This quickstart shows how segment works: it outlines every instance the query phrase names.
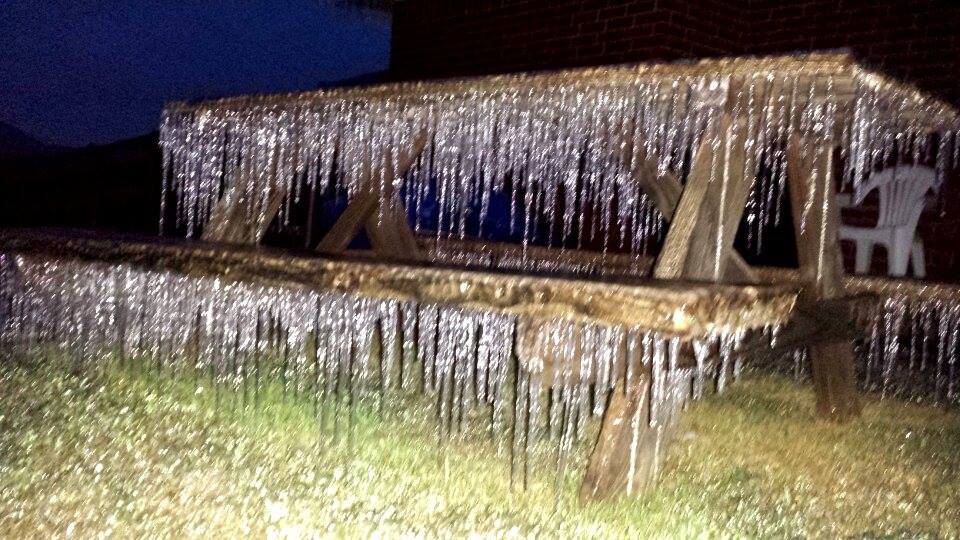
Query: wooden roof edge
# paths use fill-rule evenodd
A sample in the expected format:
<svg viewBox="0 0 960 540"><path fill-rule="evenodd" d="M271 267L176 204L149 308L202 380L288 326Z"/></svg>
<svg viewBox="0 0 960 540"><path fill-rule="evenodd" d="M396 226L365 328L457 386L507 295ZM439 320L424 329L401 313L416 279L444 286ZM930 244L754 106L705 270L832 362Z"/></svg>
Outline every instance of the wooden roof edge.
<svg viewBox="0 0 960 540"><path fill-rule="evenodd" d="M666 62L645 62L602 65L560 69L437 79L413 80L272 94L251 94L196 101L188 100L171 101L166 104L165 111L181 112L262 105L296 100L343 99L430 93L468 93L486 85L502 87L507 84L527 81L538 82L551 79L567 82L588 82L592 79L607 80L612 77L699 77L716 74L725 75L740 75L762 72L793 72L823 75L849 73L852 77L860 64L850 51L842 49L777 55L737 56L677 60Z"/></svg>

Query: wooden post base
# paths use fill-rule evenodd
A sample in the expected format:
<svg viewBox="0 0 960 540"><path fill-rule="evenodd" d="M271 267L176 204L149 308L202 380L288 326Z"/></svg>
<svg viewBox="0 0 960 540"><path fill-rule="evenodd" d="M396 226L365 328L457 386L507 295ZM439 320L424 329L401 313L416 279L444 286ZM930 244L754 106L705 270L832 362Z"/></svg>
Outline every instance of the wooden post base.
<svg viewBox="0 0 960 540"><path fill-rule="evenodd" d="M632 495L647 492L654 487L659 463L659 454L663 427L651 427L649 422L650 392L650 376L645 374L624 392L619 387L613 391L605 412L599 437L590 459L579 493L581 503L608 499L624 494Z"/></svg>
<svg viewBox="0 0 960 540"><path fill-rule="evenodd" d="M787 149L788 183L797 241L797 248L801 277L805 285L800 298L814 310L826 300L843 295L843 270L838 242L839 214L836 204L833 171L833 146L806 139L797 134L790 136ZM832 340L825 343L811 344L809 348L817 403L817 413L828 419L842 422L860 413L854 374L852 340Z"/></svg>
<svg viewBox="0 0 960 540"><path fill-rule="evenodd" d="M813 381L816 397L816 408L818 415L833 421L843 422L860 415L861 408L857 395L853 359L852 343L849 341L812 344L809 348Z"/></svg>

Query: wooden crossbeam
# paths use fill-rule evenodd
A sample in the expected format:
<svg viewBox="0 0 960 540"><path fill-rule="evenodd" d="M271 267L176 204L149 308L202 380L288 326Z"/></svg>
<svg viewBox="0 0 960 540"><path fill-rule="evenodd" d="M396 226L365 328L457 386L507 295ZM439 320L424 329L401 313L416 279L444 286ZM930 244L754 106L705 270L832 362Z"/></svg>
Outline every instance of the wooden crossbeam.
<svg viewBox="0 0 960 540"><path fill-rule="evenodd" d="M878 295L873 294L859 294L815 301L802 299L796 304L790 320L777 334L775 343L771 344L769 338L758 332L741 344L737 351L739 355L746 357L755 357L754 362L762 365L775 362L779 356L797 349L819 343L825 344L840 341L850 342L862 336L867 322L875 315L879 305Z"/></svg>
<svg viewBox="0 0 960 540"><path fill-rule="evenodd" d="M355 195L333 226L316 247L317 251L329 254L343 253L362 228L365 231L374 251L388 258L398 260L421 260L423 255L408 222L405 209L393 186L393 179L406 173L426 145L427 133L424 128L414 136L410 146L397 155L395 164L389 160L380 167L365 166L359 185L369 186L365 192Z"/></svg>

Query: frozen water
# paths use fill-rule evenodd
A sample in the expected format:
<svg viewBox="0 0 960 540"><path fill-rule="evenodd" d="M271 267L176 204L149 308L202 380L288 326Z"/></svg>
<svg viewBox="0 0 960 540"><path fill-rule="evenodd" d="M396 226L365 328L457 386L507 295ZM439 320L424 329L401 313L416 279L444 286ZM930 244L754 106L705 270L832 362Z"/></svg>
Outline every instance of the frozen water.
<svg viewBox="0 0 960 540"><path fill-rule="evenodd" d="M421 206L427 198L437 199L437 235L463 238L471 215L485 231L494 195L509 199L510 226L528 243L538 234L579 247L598 240L606 247L642 254L657 244L663 230L661 216L635 178L652 164L653 174L681 179L702 143L718 149L724 136L743 141L749 154L743 174L756 179L746 215L754 248L762 248L764 227L779 220L786 175L784 144L787 136L798 131L819 142L838 141L846 164L845 179L856 186L878 161L896 152L915 158L935 154L939 171L947 170L957 152L956 119L908 91L865 72L853 71L854 89L838 88L833 74L800 73L766 64L764 69L744 74L721 70L692 76L613 69L607 78L590 73L580 77L515 76L441 84L404 84L366 89L232 99L196 104L171 104L164 112L160 128L166 177L164 190L176 201L176 222L190 237L201 232L221 198L244 208L252 224L245 241L257 242L279 208L278 226L288 225L290 203L305 191L334 188L352 198L366 191L403 194L407 207L415 210L419 229ZM419 159L404 177L382 178L422 136L428 141ZM725 111L739 112L745 120L728 132L710 129ZM936 126L942 136L927 136Z"/></svg>
<svg viewBox="0 0 960 540"><path fill-rule="evenodd" d="M526 476L529 448L545 439L555 445L558 469L564 467L573 444L587 433L585 421L604 413L611 391L625 377L645 377L651 386L651 400L640 422L664 433L690 395L694 378L701 383L713 367L703 356L696 365L681 358L682 341L638 328L556 319L535 319L470 307L367 297L359 294L266 285L138 268L131 265L51 259L37 256L5 255L0 260L0 339L11 352L51 344L74 355L78 363L100 363L114 357L126 369L194 379L199 385L230 389L241 395L244 403L257 402L266 383L279 382L285 395L308 399L321 412L334 405L333 428L347 421L355 401L366 395L378 396L382 405L385 393L404 386L434 398L440 435L455 436L472 411L483 407L493 439L509 438L517 477ZM708 335L695 349L705 351L720 340L728 357L737 340Z"/></svg>

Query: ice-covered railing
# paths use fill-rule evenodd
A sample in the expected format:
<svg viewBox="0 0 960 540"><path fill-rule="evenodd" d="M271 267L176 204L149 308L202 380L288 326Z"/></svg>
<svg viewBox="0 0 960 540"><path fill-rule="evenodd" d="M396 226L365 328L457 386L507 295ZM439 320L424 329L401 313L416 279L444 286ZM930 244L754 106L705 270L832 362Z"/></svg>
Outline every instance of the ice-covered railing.
<svg viewBox="0 0 960 540"><path fill-rule="evenodd" d="M470 408L487 407L491 431L507 438L518 457L541 438L554 441L564 453L585 433L584 421L603 412L614 383L645 377L652 382L648 425L665 427L688 397L698 395L712 379L719 388L739 370L735 347L745 332L784 323L792 307L796 292L780 287L624 285L293 257L269 252L172 243L119 241L92 237L62 237L15 231L0 234L0 350L19 352L50 343L83 359L118 357L124 366L195 378L201 385L227 386L253 401L267 382L281 383L285 391L322 403L351 402L365 393L383 393L399 387L423 392L436 399L441 430L456 431ZM698 352L695 364L684 364L679 350L692 344ZM637 308L633 314L602 309L608 301Z"/></svg>
<svg viewBox="0 0 960 540"><path fill-rule="evenodd" d="M861 276L848 276L845 280L847 291L873 292L884 299L878 316L874 319L866 336L859 346L861 380L867 388L912 399L920 399L937 402L960 403L960 286L952 284L927 283Z"/></svg>
<svg viewBox="0 0 960 540"><path fill-rule="evenodd" d="M842 279L844 290L851 295L876 295L880 308L873 312L857 345L857 375L862 388L909 399L956 404L960 403L960 285L870 276L848 275ZM564 251L522 247L500 243L446 240L423 242L428 260L434 263L490 269L601 276L611 279L647 275L654 261L650 258L600 254L582 251ZM756 269L761 282L781 284L798 283L797 269L762 267ZM809 360L802 350L796 350L785 363L773 367L779 370L787 368L799 378L809 375Z"/></svg>
<svg viewBox="0 0 960 540"><path fill-rule="evenodd" d="M750 130L744 137L756 180L746 219L757 230L777 219L786 176L784 140L793 131L831 140L841 149L847 180L856 186L873 167L897 152L915 159L934 159L942 172L958 159L956 110L909 87L866 70L845 54L813 54L801 56L721 59L663 64L646 64L432 82L412 82L281 95L241 97L194 103L171 103L162 114L161 137L166 175L164 200L176 199L176 222L192 236L202 229L218 200L226 194L244 202L251 220L271 220L280 198L280 224L288 223L291 205L306 193L334 186L351 197L371 189L401 193L407 206L417 215L424 200L436 201L439 207L438 234L456 237L466 234L468 218L478 219L481 234L495 193L508 195L511 226L528 240L540 222L548 222L550 234L585 243L598 234L617 239L633 252L643 252L661 232L659 214L633 177L644 160L653 162L658 173L683 177L684 168L704 141L716 148L732 133L716 129L723 113L752 117L732 128ZM425 139L425 147L407 175L383 178L376 171L391 170L401 155Z"/></svg>

